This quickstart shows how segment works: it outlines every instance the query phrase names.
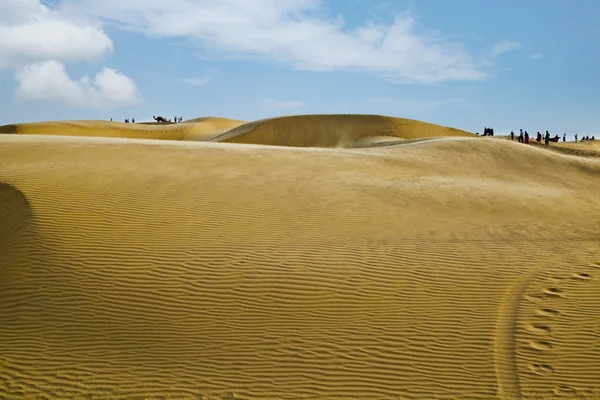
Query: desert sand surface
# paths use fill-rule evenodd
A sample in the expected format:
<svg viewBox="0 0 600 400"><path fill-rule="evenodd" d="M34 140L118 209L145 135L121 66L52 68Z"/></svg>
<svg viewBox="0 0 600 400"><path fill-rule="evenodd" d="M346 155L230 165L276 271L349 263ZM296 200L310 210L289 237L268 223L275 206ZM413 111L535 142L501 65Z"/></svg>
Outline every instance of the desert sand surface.
<svg viewBox="0 0 600 400"><path fill-rule="evenodd" d="M429 127L423 133L391 129L398 121L382 119L381 127L332 115L327 133L311 115L292 135L293 118L255 122L211 139L230 143L42 135L0 135L0 398L39 399L600 399L600 160L554 152L509 141L465 136L437 137Z"/></svg>
<svg viewBox="0 0 600 400"><path fill-rule="evenodd" d="M543 142L539 143L534 141L530 142L530 145L565 154L579 156L600 158L600 143L596 140L588 140L590 141L578 142L564 142L560 141L556 143L551 143L547 146Z"/></svg>
<svg viewBox="0 0 600 400"><path fill-rule="evenodd" d="M376 115L344 114L334 115L305 115L271 118L248 123L232 129L214 137L209 140L219 142L272 145L279 146L306 147L347 147L366 142L383 142L396 139L411 139L447 136L477 136L471 133L457 129L414 120Z"/></svg>
<svg viewBox="0 0 600 400"><path fill-rule="evenodd" d="M216 134L229 130L245 123L245 121L214 117L204 117L178 124L172 123L130 123L106 121L52 121L32 123L24 123L0 126L0 133L48 135L83 136L145 139L202 141L210 138Z"/></svg>
<svg viewBox="0 0 600 400"><path fill-rule="evenodd" d="M551 145L551 149L567 154L571 154L583 156L600 157L600 142L597 140L588 140L590 141L578 142L561 142Z"/></svg>

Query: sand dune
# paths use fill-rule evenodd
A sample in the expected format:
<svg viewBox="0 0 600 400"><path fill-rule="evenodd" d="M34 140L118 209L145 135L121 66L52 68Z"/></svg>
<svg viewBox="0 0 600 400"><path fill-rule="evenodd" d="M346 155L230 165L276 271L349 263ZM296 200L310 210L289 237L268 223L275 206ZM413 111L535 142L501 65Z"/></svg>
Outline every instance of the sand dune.
<svg viewBox="0 0 600 400"><path fill-rule="evenodd" d="M505 141L474 138L447 138L401 142L407 144L356 149L288 148L253 145L0 134L0 363L0 398L199 399L530 399L594 398L600 396L600 179L600 160L569 156ZM262 135L259 128L229 138L275 144L284 141L268 127ZM340 146L341 142L313 135L303 139L290 135L288 145ZM361 138L358 127L347 138L348 144Z"/></svg>
<svg viewBox="0 0 600 400"><path fill-rule="evenodd" d="M578 142L579 143L569 142L560 142L556 144L552 144L551 149L558 151L562 153L576 155L581 156L585 156L600 157L600 143L597 139L592 141Z"/></svg>
<svg viewBox="0 0 600 400"><path fill-rule="evenodd" d="M468 132L453 128L436 125L414 120L375 115L354 115L305 115L273 118L248 123L218 135L210 140L218 142L240 143L300 147L352 147L361 142L370 141L377 137L382 138L411 139L444 136L476 136Z"/></svg>
<svg viewBox="0 0 600 400"><path fill-rule="evenodd" d="M600 157L600 144L598 140L579 142L551 142L547 146L543 141L539 143L534 140L532 140L529 145L530 146L553 151L564 154L587 157ZM498 136L491 139L510 140L509 136Z"/></svg>
<svg viewBox="0 0 600 400"><path fill-rule="evenodd" d="M168 140L182 140L201 141L245 123L241 121L214 117L204 117L178 124L140 123L132 124L104 121L55 121L17 124L0 126L0 133L48 135L81 136Z"/></svg>

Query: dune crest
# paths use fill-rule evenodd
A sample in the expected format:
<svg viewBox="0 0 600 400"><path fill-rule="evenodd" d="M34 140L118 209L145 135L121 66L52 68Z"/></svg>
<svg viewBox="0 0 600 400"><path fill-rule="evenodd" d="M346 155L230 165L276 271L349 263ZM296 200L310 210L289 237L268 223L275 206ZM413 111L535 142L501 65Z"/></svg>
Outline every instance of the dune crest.
<svg viewBox="0 0 600 400"><path fill-rule="evenodd" d="M410 139L446 136L476 136L468 132L456 129L414 120L376 115L343 114L305 115L271 118L248 123L232 129L211 139L210 141L298 147L343 147L352 146L371 137L384 137L402 139Z"/></svg>

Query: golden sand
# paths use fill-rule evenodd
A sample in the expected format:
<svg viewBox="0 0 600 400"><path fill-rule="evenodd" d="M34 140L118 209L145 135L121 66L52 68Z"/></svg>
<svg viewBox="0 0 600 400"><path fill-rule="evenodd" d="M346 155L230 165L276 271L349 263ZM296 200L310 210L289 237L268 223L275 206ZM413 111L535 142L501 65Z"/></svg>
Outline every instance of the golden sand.
<svg viewBox="0 0 600 400"><path fill-rule="evenodd" d="M374 115L303 115L299 116L280 117L262 120L245 124L216 136L210 140L221 142L303 147L343 147L352 146L357 143L377 139L410 139L447 136L476 136L468 132L453 128L436 125L414 120Z"/></svg>
<svg viewBox="0 0 600 400"><path fill-rule="evenodd" d="M182 140L201 141L223 132L244 124L244 121L213 117L204 117L178 124L140 123L129 123L102 121L55 121L19 124L0 126L0 133L48 135L83 136L146 139L173 140Z"/></svg>
<svg viewBox="0 0 600 400"><path fill-rule="evenodd" d="M508 141L465 137L389 142L404 134L375 129L370 148L358 128L336 139L301 127L308 137L287 137L290 146L319 143L330 146L361 141L360 148L308 148L37 135L0 135L0 398L111 399L533 399L599 398L600 386L600 160L560 154ZM282 145L287 134L256 128L228 137ZM331 118L344 128L355 125Z"/></svg>

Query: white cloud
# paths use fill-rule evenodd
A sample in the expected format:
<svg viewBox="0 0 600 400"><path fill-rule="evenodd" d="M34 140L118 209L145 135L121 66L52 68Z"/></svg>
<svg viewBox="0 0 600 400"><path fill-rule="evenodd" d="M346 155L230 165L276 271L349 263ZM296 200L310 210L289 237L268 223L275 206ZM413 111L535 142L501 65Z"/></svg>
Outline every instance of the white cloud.
<svg viewBox="0 0 600 400"><path fill-rule="evenodd" d="M113 50L113 44L106 34L99 28L86 21L51 10L36 0L0 0L0 69L13 68L31 62L50 60L68 61L97 60Z"/></svg>
<svg viewBox="0 0 600 400"><path fill-rule="evenodd" d="M22 68L16 72L15 77L19 85L16 92L16 100L21 101L39 101L58 102L73 106L85 108L107 108L136 103L140 101L139 93L133 81L128 77L119 73L115 70L105 67L92 79L86 76L77 81L73 81L68 75L64 65L57 61L44 61L46 62L34 63Z"/></svg>
<svg viewBox="0 0 600 400"><path fill-rule="evenodd" d="M540 59L544 56L543 55L542 53L535 53L531 55L530 58L536 60Z"/></svg>
<svg viewBox="0 0 600 400"><path fill-rule="evenodd" d="M200 87L198 86L203 86L212 81L212 77L208 76L203 76L201 77L187 78L180 80L188 85Z"/></svg>
<svg viewBox="0 0 600 400"><path fill-rule="evenodd" d="M451 80L482 80L490 76L483 65L461 44L447 41L438 34L420 32L413 17L406 14L398 15L391 24L366 23L359 27L347 28L341 18L328 17L320 0L173 0L169 2L162 0L63 0L74 7L79 7L92 15L114 22L123 28L142 32L151 36L173 38L186 38L200 47L207 58L257 59L290 65L297 69L314 71L355 70L378 74L397 81L430 83ZM499 54L515 47L508 42L492 49L492 53Z"/></svg>
<svg viewBox="0 0 600 400"><path fill-rule="evenodd" d="M259 102L259 107L264 110L269 111L274 111L290 109L294 109L303 108L305 105L304 101L290 100L265 99Z"/></svg>
<svg viewBox="0 0 600 400"><path fill-rule="evenodd" d="M495 57L500 55L511 51L521 46L520 45L520 44L513 41L506 40L502 40L495 44L492 48L489 53L492 57Z"/></svg>
<svg viewBox="0 0 600 400"><path fill-rule="evenodd" d="M113 43L100 27L78 13L74 13L61 9L51 9L38 0L0 0L0 69L10 69L19 85L14 96L19 101L45 101L58 102L77 107L102 108L136 103L141 100L137 88L130 78L112 69L105 67L91 79L86 76L78 80L71 80L66 71L64 63L82 61L97 61L113 51Z"/></svg>

